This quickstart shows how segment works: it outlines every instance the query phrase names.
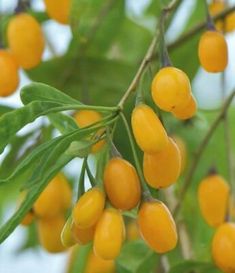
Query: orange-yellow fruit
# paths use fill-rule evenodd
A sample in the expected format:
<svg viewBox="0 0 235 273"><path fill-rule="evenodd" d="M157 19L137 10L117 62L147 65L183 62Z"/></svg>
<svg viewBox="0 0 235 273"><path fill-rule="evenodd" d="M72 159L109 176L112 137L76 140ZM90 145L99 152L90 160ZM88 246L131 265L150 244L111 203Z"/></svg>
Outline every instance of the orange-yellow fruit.
<svg viewBox="0 0 235 273"><path fill-rule="evenodd" d="M100 217L103 211L105 203L105 198L104 194L100 189L96 188L92 188L80 197L80 198L75 206L73 210L73 216L74 222L76 226L82 229L85 229L95 225L98 220Z"/></svg>
<svg viewBox="0 0 235 273"><path fill-rule="evenodd" d="M135 139L139 147L145 152L151 153L155 153L160 151L164 149L167 145L168 141L167 134L157 115L155 113L150 107L144 104L140 104L133 109L131 120L132 128Z"/></svg>
<svg viewBox="0 0 235 273"><path fill-rule="evenodd" d="M91 125L102 120L102 116L99 112L92 110L81 110L77 112L74 117L79 127L83 128ZM105 144L105 140L100 140L100 141L93 145L91 150L93 154L94 153L98 152L104 145ZM101 129L95 134L95 137L99 137L103 132L105 130Z"/></svg>
<svg viewBox="0 0 235 273"><path fill-rule="evenodd" d="M115 271L115 262L112 260L105 260L95 255L93 251L91 251L91 252L89 255L85 271L85 273L114 273Z"/></svg>
<svg viewBox="0 0 235 273"><path fill-rule="evenodd" d="M179 149L179 150L181 157L181 173L183 172L186 166L187 160L187 149L186 144L182 138L176 135L172 136L172 137L176 144Z"/></svg>
<svg viewBox="0 0 235 273"><path fill-rule="evenodd" d="M94 241L94 253L99 257L103 259L109 260L113 260L119 255L121 248L125 231L124 230L124 224L123 219L121 214L118 210L109 208L104 211L96 226Z"/></svg>
<svg viewBox="0 0 235 273"><path fill-rule="evenodd" d="M17 89L19 82L18 67L15 59L13 55L9 52L5 50L0 50L0 95L1 97L5 97L11 95Z"/></svg>
<svg viewBox="0 0 235 273"><path fill-rule="evenodd" d="M46 11L51 19L52 19L62 24L68 24L69 22L69 17L71 2L71 0L44 0Z"/></svg>
<svg viewBox="0 0 235 273"><path fill-rule="evenodd" d="M233 32L235 29L235 12L233 12L227 16L225 22L225 32Z"/></svg>
<svg viewBox="0 0 235 273"><path fill-rule="evenodd" d="M39 239L41 246L49 252L54 253L61 252L65 250L65 248L62 244L61 239L61 233L65 224L65 220L63 215L59 215L53 218L46 218L38 219L38 229Z"/></svg>
<svg viewBox="0 0 235 273"><path fill-rule="evenodd" d="M220 32L216 31L206 31L201 37L199 43L198 52L199 58L201 65L206 71L214 73L218 72L222 72L226 68L228 61L228 52L227 43L224 37Z"/></svg>
<svg viewBox="0 0 235 273"><path fill-rule="evenodd" d="M141 194L141 189L139 179L136 171L134 167L127 161L121 158L117 157L111 159L108 163L105 168L104 175L104 182L105 190L112 205L116 208L124 210L128 210L134 208L139 202Z"/></svg>
<svg viewBox="0 0 235 273"><path fill-rule="evenodd" d="M138 227L136 222L135 221L131 221L127 224L126 228L126 232L127 240L129 241L136 240L140 238L140 235Z"/></svg>
<svg viewBox="0 0 235 273"><path fill-rule="evenodd" d="M177 108L172 111L173 115L177 118L183 120L189 119L193 117L196 114L197 110L197 104L195 99L192 95L190 98L190 99L186 105L182 108Z"/></svg>
<svg viewBox="0 0 235 273"><path fill-rule="evenodd" d="M170 212L166 206L162 202L156 201L152 201L148 202L144 202L141 206L138 215L138 223L141 235L146 242L152 249L158 253L164 253L174 249L177 243L178 238L175 223Z"/></svg>
<svg viewBox="0 0 235 273"><path fill-rule="evenodd" d="M70 187L67 181L63 175L59 174L50 181L48 185L36 201L33 206L35 214L40 217L49 218L62 213L71 206L72 196L72 192Z"/></svg>
<svg viewBox="0 0 235 273"><path fill-rule="evenodd" d="M215 263L223 272L228 273L234 273L235 271L235 224L233 223L225 223L220 226L219 226L214 235L212 243L212 256Z"/></svg>
<svg viewBox="0 0 235 273"><path fill-rule="evenodd" d="M78 244L83 245L85 245L90 242L94 239L95 227L95 225L85 229L80 229L78 226L77 228L74 224L73 229L73 236Z"/></svg>
<svg viewBox="0 0 235 273"><path fill-rule="evenodd" d="M8 45L11 51L15 57L17 62L22 68L26 69L30 69L36 66L40 63L42 56L44 48L44 39L40 24L36 20L35 18L30 15L26 13L20 13L20 14L13 16L9 23L7 30Z"/></svg>
<svg viewBox="0 0 235 273"><path fill-rule="evenodd" d="M31 224L33 221L35 217L34 213L32 212L34 211L29 211L22 220L21 223L21 225L27 226Z"/></svg>
<svg viewBox="0 0 235 273"><path fill-rule="evenodd" d="M227 183L221 176L214 174L208 176L200 182L198 190L198 198L200 209L204 219L210 226L215 227L219 226L225 221L226 215L228 211L229 193L229 187Z"/></svg>
<svg viewBox="0 0 235 273"><path fill-rule="evenodd" d="M190 98L191 92L191 87L190 82L187 75L181 70L174 67L164 67L156 74L152 82L151 90L153 99L156 105L162 110L171 112L175 107L181 107L185 106Z"/></svg>
<svg viewBox="0 0 235 273"><path fill-rule="evenodd" d="M146 181L149 185L155 188L165 188L171 185L176 182L180 174L181 168L181 159L180 152L178 148L176 143L170 137L169 142L166 148L162 151L158 153L154 154L149 154L145 153L143 161L143 170Z"/></svg>

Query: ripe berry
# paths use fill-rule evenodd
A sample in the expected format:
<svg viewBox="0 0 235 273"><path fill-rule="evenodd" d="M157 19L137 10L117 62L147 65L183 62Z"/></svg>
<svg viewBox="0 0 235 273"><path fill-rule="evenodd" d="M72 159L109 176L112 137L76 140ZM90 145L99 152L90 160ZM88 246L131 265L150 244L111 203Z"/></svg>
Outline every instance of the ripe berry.
<svg viewBox="0 0 235 273"><path fill-rule="evenodd" d="M65 250L65 248L62 244L61 239L61 233L65 224L65 221L64 216L60 215L55 216L57 217L49 218L44 218L38 219L38 227L39 239L40 243L44 249L45 248L48 252L55 253L60 252Z"/></svg>
<svg viewBox="0 0 235 273"><path fill-rule="evenodd" d="M46 218L53 217L64 212L71 206L72 196L72 192L70 187L67 181L63 175L59 174L50 181L48 185L40 195L39 197L34 204L33 208L36 215L40 217Z"/></svg>
<svg viewBox="0 0 235 273"><path fill-rule="evenodd" d="M85 273L114 273L115 271L115 262L112 260L105 260L95 255L93 251L91 251L88 257L87 265L86 266Z"/></svg>
<svg viewBox="0 0 235 273"><path fill-rule="evenodd" d="M40 24L30 15L26 13L21 13L14 16L10 21L7 30L7 35L9 47L11 51L15 57L18 65L25 69L30 69L36 66L40 63L42 56L44 48L44 39Z"/></svg>
<svg viewBox="0 0 235 273"><path fill-rule="evenodd" d="M220 176L216 174L213 174L208 176L200 182L198 190L198 198L200 209L204 219L209 225L213 227L217 227L225 221L226 215L228 209L229 195L229 187L226 181Z"/></svg>
<svg viewBox="0 0 235 273"><path fill-rule="evenodd" d="M214 73L218 72L222 72L226 68L228 61L228 52L227 45L226 41L224 37L220 32L216 31L207 31L200 37L198 52L199 58L201 65L206 71Z"/></svg>
<svg viewBox="0 0 235 273"><path fill-rule="evenodd" d="M93 125L94 123L98 122L102 119L102 115L99 112L91 110L82 110L78 112L77 112L74 117L79 127L83 128L87 126ZM105 144L105 140L100 140L100 141L93 145L91 151L94 153L98 152L104 145ZM100 129L96 134L97 138L98 137L102 134L104 130L102 129Z"/></svg>
<svg viewBox="0 0 235 273"><path fill-rule="evenodd" d="M141 189L139 179L136 171L134 167L127 161L121 158L116 157L111 159L108 163L105 168L104 175L104 182L105 190L112 205L116 208L124 210L128 210L134 208L139 202L141 193Z"/></svg>
<svg viewBox="0 0 235 273"><path fill-rule="evenodd" d="M190 99L185 106L181 108L177 108L173 110L172 111L173 115L177 118L183 120L189 119L193 117L196 113L197 109L197 104L195 98L192 96L190 96Z"/></svg>
<svg viewBox="0 0 235 273"><path fill-rule="evenodd" d="M175 223L173 219L171 214L166 206L162 202L156 201L151 201L145 202L141 205L138 215L138 223L140 230L140 232L143 238L150 247L158 253L164 253L174 249L177 243L178 238Z"/></svg>
<svg viewBox="0 0 235 273"><path fill-rule="evenodd" d="M95 231L95 225L85 229L80 229L82 228L76 227L74 224L73 229L73 236L77 243L81 245L85 245L93 240Z"/></svg>
<svg viewBox="0 0 235 273"><path fill-rule="evenodd" d="M105 203L105 198L104 194L100 189L96 188L92 188L82 195L75 206L73 210L73 216L74 222L76 226L82 229L85 229L95 225L98 220L100 217L103 211Z"/></svg>
<svg viewBox="0 0 235 273"><path fill-rule="evenodd" d="M168 141L167 134L165 130L158 117L150 107L144 104L140 104L133 109L131 120L132 128L135 139L140 148L145 152L151 153L155 153L160 151L164 149L167 145Z"/></svg>
<svg viewBox="0 0 235 273"><path fill-rule="evenodd" d="M16 61L13 55L9 52L5 50L0 50L0 97L5 97L11 95L16 89L19 83L18 68Z"/></svg>
<svg viewBox="0 0 235 273"><path fill-rule="evenodd" d="M69 17L71 2L71 0L57 0L55 4L55 1L53 0L44 0L47 14L48 12L49 17L62 24L68 24L69 22Z"/></svg>
<svg viewBox="0 0 235 273"><path fill-rule="evenodd" d="M143 161L143 170L146 181L149 185L155 188L165 188L176 182L180 174L181 168L181 159L180 152L175 142L169 137L169 142L166 148L162 151L158 153L153 154L149 154L145 153Z"/></svg>
<svg viewBox="0 0 235 273"><path fill-rule="evenodd" d="M154 101L157 106L162 110L171 112L176 107L184 107L187 103L190 98L191 92L191 87L190 82L186 74L181 70L174 67L164 67L156 74L152 82L152 88L151 86L152 96Z"/></svg>
<svg viewBox="0 0 235 273"><path fill-rule="evenodd" d="M99 257L106 260L113 260L119 255L121 248L125 232L123 219L121 213L115 209L109 208L104 211L96 226L94 241L94 253Z"/></svg>
<svg viewBox="0 0 235 273"><path fill-rule="evenodd" d="M235 224L233 223L225 223L220 226L219 226L214 235L212 243L212 256L215 263L223 272L228 273L234 273L235 271Z"/></svg>

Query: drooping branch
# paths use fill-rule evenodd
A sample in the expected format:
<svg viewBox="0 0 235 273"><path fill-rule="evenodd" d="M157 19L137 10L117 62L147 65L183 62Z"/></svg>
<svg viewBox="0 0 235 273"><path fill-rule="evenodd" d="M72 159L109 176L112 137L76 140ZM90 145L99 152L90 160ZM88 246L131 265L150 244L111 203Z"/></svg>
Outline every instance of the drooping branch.
<svg viewBox="0 0 235 273"><path fill-rule="evenodd" d="M186 175L185 174L185 179L182 187L179 193L178 197L178 201L176 205L173 213L175 217L176 217L179 212L185 196L190 185L191 185L193 178L193 176L196 170L200 160L213 134L222 120L226 114L228 109L232 102L235 95L235 90L234 90L225 101L222 107L220 112L212 124L199 146L196 152L190 167Z"/></svg>

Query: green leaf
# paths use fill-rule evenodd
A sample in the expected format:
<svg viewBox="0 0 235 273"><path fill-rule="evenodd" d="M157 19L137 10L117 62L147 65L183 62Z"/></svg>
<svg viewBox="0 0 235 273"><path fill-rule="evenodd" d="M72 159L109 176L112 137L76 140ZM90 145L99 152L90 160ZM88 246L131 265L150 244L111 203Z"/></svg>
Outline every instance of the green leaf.
<svg viewBox="0 0 235 273"><path fill-rule="evenodd" d="M82 158L87 157L91 151L92 141L90 140L82 140L80 141L75 141L71 143L67 151L66 152L67 154Z"/></svg>
<svg viewBox="0 0 235 273"><path fill-rule="evenodd" d="M70 116L60 113L54 113L47 115L47 116L54 127L60 131L60 133L64 134L72 131L78 129L78 126L74 119Z"/></svg>
<svg viewBox="0 0 235 273"><path fill-rule="evenodd" d="M34 101L40 101L51 102L60 104L64 105L69 104L81 104L80 102L70 97L64 93L53 87L45 84L43 83L38 83L34 82L22 88L20 93L22 102L26 105L27 104Z"/></svg>
<svg viewBox="0 0 235 273"><path fill-rule="evenodd" d="M9 106L4 105L0 105L0 116L1 116L6 113L11 111L15 109Z"/></svg>
<svg viewBox="0 0 235 273"><path fill-rule="evenodd" d="M42 81L59 89L64 91L68 95L81 101L88 97L89 99L89 104L100 105L107 105L112 106L117 104L133 77L136 70L136 64L132 65L124 61L110 60L106 58L89 57L84 61L80 59L74 64L74 59L71 57L65 56L41 63L38 67L27 72L28 76L34 81ZM68 73L64 74L65 66ZM59 74L61 77L57 78Z"/></svg>
<svg viewBox="0 0 235 273"><path fill-rule="evenodd" d="M123 246L122 251L118 258L117 259L117 265L120 272L131 273L147 273L152 272L152 270L157 261L157 255L151 250L150 250L142 240L138 240L136 241L128 242Z"/></svg>
<svg viewBox="0 0 235 273"><path fill-rule="evenodd" d="M22 203L20 207L18 209L13 215L0 229L0 243L2 243L15 229L20 223L29 210L30 210L34 203L37 199L40 194L51 180L59 171L62 167L64 167L67 163L73 159L73 157L66 155L62 155L54 164L52 168L51 168L45 173L44 174L43 178L36 185L36 186L31 188L28 192L25 199Z"/></svg>
<svg viewBox="0 0 235 273"><path fill-rule="evenodd" d="M169 273L189 273L193 272L198 273L221 273L221 271L212 264L210 263L195 261L185 261L183 262L178 264L174 266L170 269Z"/></svg>

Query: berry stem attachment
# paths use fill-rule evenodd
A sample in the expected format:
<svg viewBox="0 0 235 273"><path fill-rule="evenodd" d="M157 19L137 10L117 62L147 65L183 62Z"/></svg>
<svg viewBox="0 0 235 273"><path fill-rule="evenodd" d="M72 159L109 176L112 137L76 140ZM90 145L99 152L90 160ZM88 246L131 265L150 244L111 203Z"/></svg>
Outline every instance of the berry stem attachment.
<svg viewBox="0 0 235 273"><path fill-rule="evenodd" d="M134 141L130 128L126 119L125 115L121 112L120 115L122 119L124 125L129 139L132 151L135 163L137 172L139 176L143 193L142 192L143 197L150 197L151 199L151 195L149 190L145 182L144 175L143 175L139 160L136 151Z"/></svg>
<svg viewBox="0 0 235 273"><path fill-rule="evenodd" d="M204 3L206 15L206 23L207 29L214 31L216 30L214 24L213 20L210 14L208 7L207 0L204 0Z"/></svg>
<svg viewBox="0 0 235 273"><path fill-rule="evenodd" d="M89 180L92 187L94 187L96 184L95 178L93 176L89 167L88 160L86 160L85 163L86 165L85 166L87 175L88 175Z"/></svg>
<svg viewBox="0 0 235 273"><path fill-rule="evenodd" d="M85 176L86 166L87 157L85 158L84 158L82 166L80 175L78 183L78 187L77 200L79 200L79 199L85 191L85 184L84 186L85 181L83 180L85 180Z"/></svg>

